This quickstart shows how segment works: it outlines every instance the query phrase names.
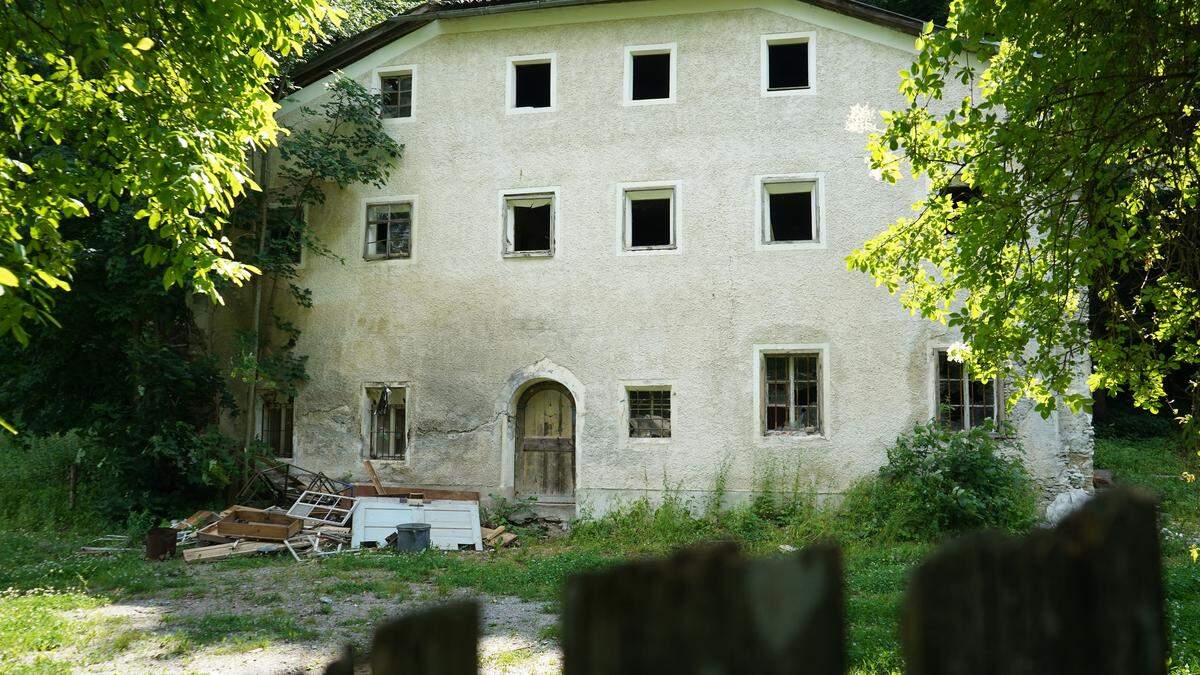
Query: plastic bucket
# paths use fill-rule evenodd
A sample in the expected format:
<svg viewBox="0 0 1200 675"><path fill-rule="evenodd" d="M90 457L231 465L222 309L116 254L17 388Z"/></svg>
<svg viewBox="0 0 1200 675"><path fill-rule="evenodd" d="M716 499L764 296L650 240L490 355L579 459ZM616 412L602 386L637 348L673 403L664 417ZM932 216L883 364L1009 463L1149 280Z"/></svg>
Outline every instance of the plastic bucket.
<svg viewBox="0 0 1200 675"><path fill-rule="evenodd" d="M164 560L173 556L176 552L177 538L177 530L170 528L159 528L151 528L146 535L146 557L153 560Z"/></svg>
<svg viewBox="0 0 1200 675"><path fill-rule="evenodd" d="M409 553L419 552L429 548L430 544L430 525L423 523L398 524L395 545L396 552Z"/></svg>

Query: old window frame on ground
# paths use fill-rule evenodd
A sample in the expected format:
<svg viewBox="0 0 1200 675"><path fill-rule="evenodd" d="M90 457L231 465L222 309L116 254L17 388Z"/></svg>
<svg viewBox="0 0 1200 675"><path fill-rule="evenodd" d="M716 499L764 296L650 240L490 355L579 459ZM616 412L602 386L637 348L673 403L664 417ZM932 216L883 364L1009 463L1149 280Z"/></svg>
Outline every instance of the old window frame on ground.
<svg viewBox="0 0 1200 675"><path fill-rule="evenodd" d="M974 379L966 365L949 359L949 346L936 346L931 349L933 419L955 430L968 430L981 425L989 419L996 425L1003 419L1003 399L1001 382L995 379L985 383ZM953 422L953 412L956 408L961 410L961 425ZM947 397L958 398L958 403L947 402ZM977 397L982 397L985 402L977 403ZM985 401L990 398L990 403Z"/></svg>
<svg viewBox="0 0 1200 675"><path fill-rule="evenodd" d="M555 253L559 215L558 187L540 187L536 188L517 188L500 191L500 204L502 235L502 256L508 258L535 258L553 257ZM526 250L517 250L513 207L524 201L550 200L549 246L547 249Z"/></svg>
<svg viewBox="0 0 1200 675"><path fill-rule="evenodd" d="M626 183L619 186L621 204L620 209L620 253L628 255L672 254L681 252L680 238L681 206L681 181L651 181L649 182ZM642 199L655 199L665 197L670 198L670 241L667 245L633 246L632 211L632 202Z"/></svg>
<svg viewBox="0 0 1200 675"><path fill-rule="evenodd" d="M826 247L825 196L825 179L823 173L804 173L769 174L756 176L755 189L756 247L760 249L773 250L788 250L821 249ZM770 194L773 189L787 189L788 186L804 186L812 193L811 204L813 223L813 240L774 240L770 220Z"/></svg>
<svg viewBox="0 0 1200 675"><path fill-rule="evenodd" d="M282 459L295 459L295 404L294 397L284 395L269 390L259 393L257 411L257 439L270 448L274 457Z"/></svg>
<svg viewBox="0 0 1200 675"><path fill-rule="evenodd" d="M762 97L770 97L804 95L813 94L816 90L816 36L814 32L795 32L787 33L768 34L760 36L760 92ZM808 85L804 86L781 88L772 88L770 81L770 47L776 45L791 45L794 44L806 44L807 76Z"/></svg>
<svg viewBox="0 0 1200 675"><path fill-rule="evenodd" d="M773 438L777 437L796 439L828 439L830 434L831 400L829 373L829 348L827 343L754 345L755 408L755 427L759 437ZM806 356L816 356L815 390L818 424L812 433L801 429L768 429L771 379L768 372L768 358ZM788 382L788 411L789 423L794 423L795 393L794 378ZM793 372L793 365L789 365L789 377Z"/></svg>
<svg viewBox="0 0 1200 675"><path fill-rule="evenodd" d="M628 383L623 386L623 394L625 440L635 443L654 442L664 443L670 441L673 433L674 405L674 393L671 384L658 382L651 383ZM665 424L656 429L652 425L641 423L654 417L653 412L665 412L666 416L658 415L658 419L665 420ZM636 414L643 411L651 415Z"/></svg>
<svg viewBox="0 0 1200 675"><path fill-rule="evenodd" d="M518 114L548 112L555 112L557 108L557 53L545 53L508 57L506 61L506 114ZM549 106L543 107L517 107L516 103L517 93L517 66L546 64L550 65Z"/></svg>
<svg viewBox="0 0 1200 675"><path fill-rule="evenodd" d="M416 114L417 82L417 65L397 65L378 68L373 73L375 92L381 96L381 106L380 110L381 118L386 122L402 122L414 120ZM389 93L385 89L385 79L403 77L407 76L409 85L409 102L407 115L398 114L403 109L399 104L403 99L403 88L399 89L397 93L397 114L388 115L386 99Z"/></svg>
<svg viewBox="0 0 1200 675"><path fill-rule="evenodd" d="M677 43L664 43L662 44L627 46L624 51L623 105L630 106L672 104L676 102L677 88ZM634 58L641 56L653 56L656 55L669 55L668 97L662 98L634 99Z"/></svg>
<svg viewBox="0 0 1200 675"><path fill-rule="evenodd" d="M363 385L364 410L362 419L363 443L362 456L373 460L389 462L408 462L411 455L410 430L411 426L410 385L404 382L368 382ZM379 397L383 389L389 389L389 399L386 413L382 417L378 410ZM388 447L380 449L381 439Z"/></svg>
<svg viewBox="0 0 1200 675"><path fill-rule="evenodd" d="M364 235L363 256L364 260L411 259L415 242L417 210L417 201L415 196L410 195L402 196L374 197L363 200L361 205L360 212L363 216ZM409 224L408 251L392 252L390 241L390 227L388 234L387 252L381 253L375 252L377 241L378 226L382 221L373 221L370 217L372 207L407 204L409 208Z"/></svg>

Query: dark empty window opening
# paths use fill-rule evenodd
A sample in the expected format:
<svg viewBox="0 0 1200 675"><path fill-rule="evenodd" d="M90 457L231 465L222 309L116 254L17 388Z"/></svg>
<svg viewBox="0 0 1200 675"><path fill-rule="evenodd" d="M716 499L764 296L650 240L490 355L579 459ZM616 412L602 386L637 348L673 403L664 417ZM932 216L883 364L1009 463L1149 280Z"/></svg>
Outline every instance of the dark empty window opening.
<svg viewBox="0 0 1200 675"><path fill-rule="evenodd" d="M546 108L551 107L551 89L552 67L550 62L540 63L514 64L514 108Z"/></svg>
<svg viewBox="0 0 1200 675"><path fill-rule="evenodd" d="M413 79L411 73L382 76L380 80L382 104L381 113L383 118L401 118L412 117L412 85Z"/></svg>
<svg viewBox="0 0 1200 675"><path fill-rule="evenodd" d="M527 254L551 254L553 245L553 195L525 195L506 198L506 208L508 253Z"/></svg>
<svg viewBox="0 0 1200 675"><path fill-rule="evenodd" d="M627 192L628 246L632 249L674 248L673 190L654 189Z"/></svg>
<svg viewBox="0 0 1200 675"><path fill-rule="evenodd" d="M367 207L366 224L366 244L365 257L369 259L378 258L396 258L409 257L411 252L412 214L412 206L408 203L393 203L389 204L372 204Z"/></svg>
<svg viewBox="0 0 1200 675"><path fill-rule="evenodd" d="M963 363L951 360L947 350L937 350L938 407L936 417L940 423L952 429L961 430L976 427L989 420L994 421L997 413L995 381L980 382L973 378L969 370Z"/></svg>
<svg viewBox="0 0 1200 675"><path fill-rule="evenodd" d="M941 193L950 196L952 203L958 206L963 206L975 200L980 194L976 188L965 185L952 185L945 188Z"/></svg>
<svg viewBox="0 0 1200 675"><path fill-rule="evenodd" d="M808 42L786 42L782 43L768 44L768 90L773 91L809 88L810 84L809 61L808 51L809 47Z"/></svg>
<svg viewBox="0 0 1200 675"><path fill-rule="evenodd" d="M801 183L768 183L766 187L767 199L767 238L774 243L785 243L785 241L817 241L817 236L814 204L812 204L812 185Z"/></svg>
<svg viewBox="0 0 1200 675"><path fill-rule="evenodd" d="M631 99L637 101L646 100L667 99L671 98L671 65L672 55L668 53L656 53L654 54L636 54L632 55L631 73L632 83Z"/></svg>
<svg viewBox="0 0 1200 675"><path fill-rule="evenodd" d="M627 390L629 409L629 437L634 438L671 438L671 393L669 389L642 390Z"/></svg>
<svg viewBox="0 0 1200 675"><path fill-rule="evenodd" d="M304 225L302 217L302 210L296 207L275 206L268 209L267 236L265 253L269 256L277 259L285 259L293 265L300 265L302 261L303 247L303 237L302 232Z"/></svg>

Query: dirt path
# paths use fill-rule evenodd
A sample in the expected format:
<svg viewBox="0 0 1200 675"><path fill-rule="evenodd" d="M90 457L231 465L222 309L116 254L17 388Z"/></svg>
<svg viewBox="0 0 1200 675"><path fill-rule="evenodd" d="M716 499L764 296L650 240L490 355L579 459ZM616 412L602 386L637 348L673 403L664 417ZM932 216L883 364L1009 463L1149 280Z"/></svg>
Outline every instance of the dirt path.
<svg viewBox="0 0 1200 675"><path fill-rule="evenodd" d="M252 673L319 672L350 643L361 649L369 644L376 622L454 598L477 598L482 606L481 673L555 673L561 671L555 616L547 605L508 597L486 596L464 591L439 595L432 585L394 582L387 572L364 570L327 575L320 567L296 566L215 570L209 567L194 584L129 601L67 614L82 629L92 631L86 645L54 654L53 658L77 664L81 672L110 673L178 672L199 673Z"/></svg>

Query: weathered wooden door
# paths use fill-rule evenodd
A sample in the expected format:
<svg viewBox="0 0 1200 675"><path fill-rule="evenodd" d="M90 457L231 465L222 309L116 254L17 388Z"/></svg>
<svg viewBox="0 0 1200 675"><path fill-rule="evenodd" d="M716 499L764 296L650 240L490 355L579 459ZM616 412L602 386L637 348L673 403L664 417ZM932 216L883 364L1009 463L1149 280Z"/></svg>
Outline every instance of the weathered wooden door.
<svg viewBox="0 0 1200 675"><path fill-rule="evenodd" d="M518 406L516 425L515 489L519 497L535 496L541 501L573 501L575 477L574 402L569 392L559 383L547 382L533 385L521 396Z"/></svg>

